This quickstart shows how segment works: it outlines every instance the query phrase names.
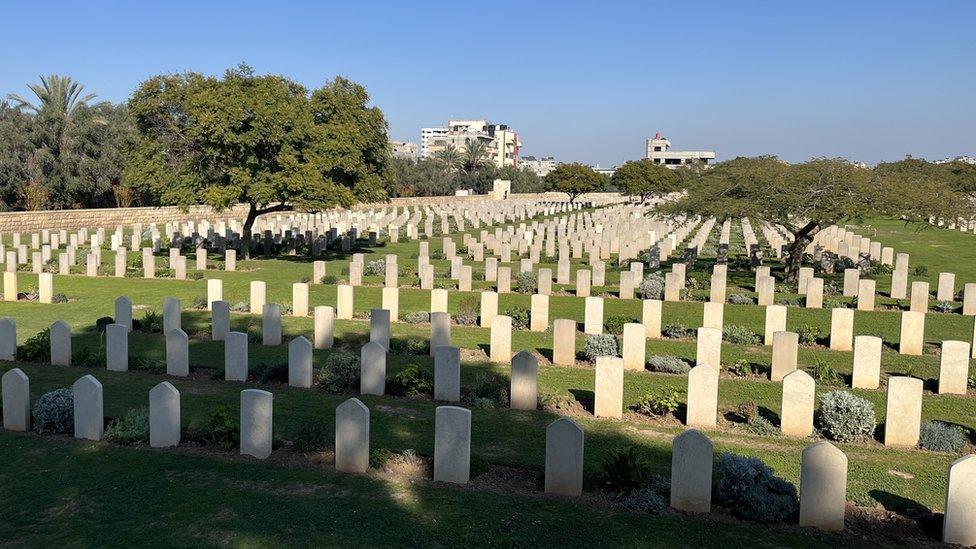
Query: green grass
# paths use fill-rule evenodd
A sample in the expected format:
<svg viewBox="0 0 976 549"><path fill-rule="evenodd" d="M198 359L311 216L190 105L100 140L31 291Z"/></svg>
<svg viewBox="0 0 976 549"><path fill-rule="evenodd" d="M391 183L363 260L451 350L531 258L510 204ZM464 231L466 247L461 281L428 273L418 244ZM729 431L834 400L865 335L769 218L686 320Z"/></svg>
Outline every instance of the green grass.
<svg viewBox="0 0 976 549"><path fill-rule="evenodd" d="M107 520L120 526L118 545L142 539L155 526L136 512L187 525L185 530L161 533L160 543L179 544L177 535L188 536L194 543L248 545L320 542L340 544L419 545L478 543L477 532L487 530L500 545L515 539L530 545L546 542L607 540L606 544L743 544L745 538L763 545L799 545L812 541L803 534L732 523L709 529L706 521L630 515L556 501L456 490L432 485L402 486L369 478L97 444L69 443L5 434L0 436L6 466L0 478L0 516L12 517L0 525L2 539L28 539L32 545L62 541L78 544L100 539L94 525ZM60 318L72 325L74 348L100 346L95 319L114 314L113 299L122 294L133 300L137 320L149 308L161 312L164 297L181 298L184 307L206 295L206 280L151 280L55 275L55 289L72 299L68 304L0 303L0 314L16 319L20 343ZM190 340L190 366L201 374L188 381L133 371L122 373L34 364L20 364L30 377L33 400L53 388L66 386L85 373L94 373L105 386L105 411L110 418L147 404L149 388L167 378L183 392L183 426L197 424L218 404L237 406L241 389L258 385L209 380L222 377L223 344L202 336ZM944 501L946 468L954 456L917 450L890 449L873 443L838 445L849 456L848 499L863 505L882 505L898 512L915 506L940 511ZM972 340L974 319L956 314L929 313L926 324L926 355L910 358L897 354L901 303L878 297L879 311L855 313L854 334L878 335L886 342L881 369L888 374L911 372L933 388L938 376L937 344L946 339ZM559 416L548 411L516 412L506 409L474 409L472 452L481 461L543 472L545 426ZM957 287L976 278L971 234L932 229L917 233L895 221L872 220L857 231L912 255L912 265L927 264L932 282L942 269L957 272ZM587 432L585 466L588 488L598 483L601 459L618 446L636 444L658 473L670 470L670 440L683 430L680 426L634 420L597 420L585 414L574 417ZM363 397L372 412L372 447L432 455L434 402L388 397ZM311 262L302 257L238 260L238 272L208 271L205 276L224 280L223 298L230 303L249 300L249 281L266 280L269 302L291 303L291 284L311 275ZM798 484L800 451L812 440L754 436L736 428L709 432L718 452L727 451L760 456L785 478ZM317 422L332 428L334 407L348 396L274 385L276 435L290 440L304 423ZM775 423L781 408L781 384L751 379L722 379L719 389L719 413L753 399ZM539 391L552 400L592 402L593 369L541 367ZM976 431L976 404L971 398L925 393L922 418L948 421ZM683 403L687 378L647 372L625 374L625 405L665 385L679 390ZM842 374L851 374L852 353L802 346L798 360L803 369L822 360ZM762 307L726 304L724 322L761 333L765 324ZM701 302L665 303L663 323L696 327L702 322ZM790 307L787 325L793 331L810 325L829 336L830 311ZM723 344L723 363L744 359L762 368L769 368L770 347ZM416 270L416 240L364 250L368 259L396 253L402 270ZM367 321L336 321L337 345L355 351L368 337ZM130 356L163 358L165 345L162 336L134 332L130 337ZM472 359L462 364L462 385L469 388L478 374L488 373L507 383L509 367ZM553 295L548 318L583 320L583 300L572 295ZM551 357L552 332L514 332L512 350L530 349ZM381 305L381 277L363 277L368 286L355 288L355 310L360 313ZM452 326L452 343L466 349L488 349L488 329ZM648 340L648 356L665 353L694 360L694 340ZM400 288L400 314L429 310L429 291ZM640 320L640 300L605 300L605 316ZM284 360L288 349L250 344L250 366ZM755 294L751 272L729 271L728 293ZM183 327L190 334L209 331L209 312L183 311ZM393 324L393 339L428 339L428 325ZM388 377L410 364L433 368L427 356L389 356ZM314 284L310 293L310 305L335 305L336 286ZM312 318L284 317L285 336L311 335ZM352 254L329 252L326 272L342 279ZM530 305L529 295L505 294L499 297L499 312ZM233 313L232 330L260 329L260 316ZM855 391L875 404L879 422L884 422L884 391ZM251 483L314 486L297 492L249 489ZM456 311L465 301L477 303L476 292L450 292L449 310ZM594 289L594 295L614 292L620 269L608 262L608 287ZM733 222L731 253L744 253L738 224ZM706 280L712 268L707 258L688 274ZM20 291L37 283L35 275L20 273ZM433 260L441 284L449 262ZM423 523L423 528L395 528L403 519ZM441 238L430 239L431 254L441 249ZM316 350L313 359L320 365L329 351ZM176 502L186 502L186 512L167 510ZM570 527L586 519L587 534ZM113 266L112 252L103 253L103 265ZM573 260L572 270L588 267L583 260ZM796 299L797 295L779 292L776 299ZM879 278L879 292L889 284L885 276ZM455 521L470 526L448 530ZM717 243L715 226L708 245ZM575 289L554 284L554 291ZM707 295L707 284L694 293ZM304 516L300 526L289 518Z"/></svg>

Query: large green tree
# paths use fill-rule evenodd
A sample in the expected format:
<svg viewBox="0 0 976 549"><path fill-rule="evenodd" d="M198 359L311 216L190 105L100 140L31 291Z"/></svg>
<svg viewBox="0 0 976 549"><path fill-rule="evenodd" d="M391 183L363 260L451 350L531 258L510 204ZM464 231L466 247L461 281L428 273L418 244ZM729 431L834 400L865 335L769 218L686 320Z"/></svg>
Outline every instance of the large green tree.
<svg viewBox="0 0 976 549"><path fill-rule="evenodd" d="M951 201L955 194L949 185L934 178L909 178L895 177L884 169L875 170L859 167L843 159L818 158L803 163L791 165L772 156L742 157L717 164L686 181L687 193L680 199L665 206L662 210L674 214L692 214L721 219L749 217L754 223L763 221L780 225L793 236L786 265L787 279L795 281L802 259L802 252L821 229L849 220L857 220L869 215L888 215L904 217L908 220L920 220L929 214L948 214L944 201Z"/></svg>
<svg viewBox="0 0 976 549"><path fill-rule="evenodd" d="M359 200L385 199L395 179L390 168L385 120L380 110L369 106L365 88L340 77L312 93L294 81L275 75L258 76L243 64L219 78L192 73L156 76L141 84L128 103L141 137L129 158L126 176L132 181L138 181L163 204L185 207L202 203L220 210L241 202L249 206L241 237L249 244L253 223L259 215L281 211L317 211L336 206L348 206Z"/></svg>
<svg viewBox="0 0 976 549"><path fill-rule="evenodd" d="M681 189L677 186L678 178L675 171L654 163L646 159L641 160L629 161L617 168L611 179L611 183L623 194L639 197L642 203L653 197L659 197Z"/></svg>
<svg viewBox="0 0 976 549"><path fill-rule="evenodd" d="M560 164L544 178L546 191L566 193L572 203L580 196L586 193L601 191L605 188L608 182L608 178L589 167L579 163Z"/></svg>

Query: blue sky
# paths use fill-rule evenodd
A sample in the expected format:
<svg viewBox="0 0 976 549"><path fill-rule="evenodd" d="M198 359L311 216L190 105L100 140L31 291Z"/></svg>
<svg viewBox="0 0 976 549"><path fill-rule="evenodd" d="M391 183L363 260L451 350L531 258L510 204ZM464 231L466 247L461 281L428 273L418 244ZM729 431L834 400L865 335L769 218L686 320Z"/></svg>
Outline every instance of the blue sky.
<svg viewBox="0 0 976 549"><path fill-rule="evenodd" d="M260 73L283 73L314 88L338 73L365 84L389 120L391 138L418 141L420 127L445 124L448 118L486 118L515 127L523 137L523 154L554 155L560 160L612 165L642 156L645 139L659 130L678 148L716 150L720 158L768 153L796 162L815 156L843 156L871 163L902 158L906 154L934 159L976 152L976 34L973 30L976 2L829 1L621 2L494 2L127 2L51 3L40 9L36 2L2 1L4 32L0 34L0 93L20 93L41 74L58 73L74 76L102 98L122 102L142 80L154 74L187 70L216 74L244 60Z"/></svg>

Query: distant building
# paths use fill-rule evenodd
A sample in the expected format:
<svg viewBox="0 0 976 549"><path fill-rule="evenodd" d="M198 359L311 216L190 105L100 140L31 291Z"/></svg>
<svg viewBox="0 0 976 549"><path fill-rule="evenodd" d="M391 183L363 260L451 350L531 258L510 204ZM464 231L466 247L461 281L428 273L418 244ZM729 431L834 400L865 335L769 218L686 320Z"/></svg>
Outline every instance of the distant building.
<svg viewBox="0 0 976 549"><path fill-rule="evenodd" d="M463 152L468 142L479 141L485 143L488 159L497 167L518 166L521 143L517 132L504 124L494 124L487 120L479 119L475 120L450 120L447 127L430 127L421 129L421 138L420 155L425 158L433 156L451 146Z"/></svg>
<svg viewBox="0 0 976 549"><path fill-rule="evenodd" d="M492 191L487 195L495 200L503 200L508 198L511 192L511 181L499 179L495 179L493 182L493 186Z"/></svg>
<svg viewBox="0 0 976 549"><path fill-rule="evenodd" d="M390 140L389 142L392 156L398 158L408 158L415 159L418 155L418 146L416 143Z"/></svg>
<svg viewBox="0 0 976 549"><path fill-rule="evenodd" d="M612 177L615 173L617 168L616 167L610 168L601 168L599 164L595 164L597 165L591 167L595 172L604 175L608 177Z"/></svg>
<svg viewBox="0 0 976 549"><path fill-rule="evenodd" d="M954 158L946 158L939 160L934 161L933 163L938 164L945 164L953 162L959 162L967 164L976 164L976 158L968 156L958 156Z"/></svg>
<svg viewBox="0 0 976 549"><path fill-rule="evenodd" d="M645 158L650 160L655 164L659 164L669 168L674 169L680 166L699 162L702 164L707 165L710 160L714 160L716 155L714 151L676 151L670 150L671 142L658 133L653 138L646 140L646 154Z"/></svg>
<svg viewBox="0 0 976 549"><path fill-rule="evenodd" d="M541 177L545 176L556 168L557 164L553 156L538 158L531 156L526 156L519 159L519 166L528 169Z"/></svg>

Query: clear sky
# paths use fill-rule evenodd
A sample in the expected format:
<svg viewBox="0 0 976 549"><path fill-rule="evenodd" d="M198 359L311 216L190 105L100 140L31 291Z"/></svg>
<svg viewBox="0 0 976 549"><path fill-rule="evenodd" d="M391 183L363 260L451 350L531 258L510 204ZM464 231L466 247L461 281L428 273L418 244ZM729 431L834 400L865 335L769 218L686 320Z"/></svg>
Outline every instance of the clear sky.
<svg viewBox="0 0 976 549"><path fill-rule="evenodd" d="M450 118L485 118L515 127L523 138L523 154L555 155L558 160L614 165L643 155L644 140L659 130L679 149L715 149L719 158L770 153L795 162L815 156L842 156L871 163L913 155L931 159L976 153L976 6L974 1L835 1L597 2L582 1L392 2L132 2L44 3L3 0L0 39L0 93L26 93L25 84L51 72L71 75L107 101L123 101L143 79L158 73L190 70L214 74L244 61L261 73L281 73L314 87L339 73L364 84L389 119L391 139L419 141L419 127L443 125Z"/></svg>

